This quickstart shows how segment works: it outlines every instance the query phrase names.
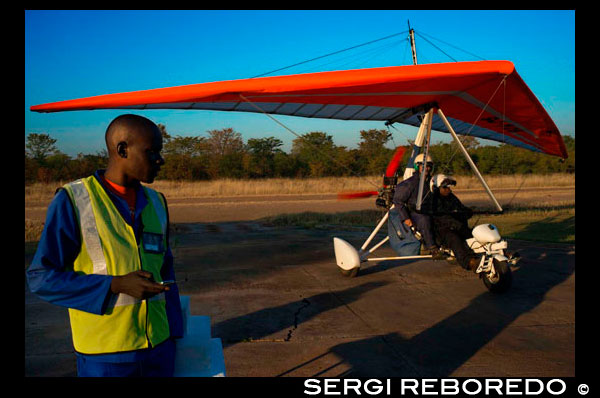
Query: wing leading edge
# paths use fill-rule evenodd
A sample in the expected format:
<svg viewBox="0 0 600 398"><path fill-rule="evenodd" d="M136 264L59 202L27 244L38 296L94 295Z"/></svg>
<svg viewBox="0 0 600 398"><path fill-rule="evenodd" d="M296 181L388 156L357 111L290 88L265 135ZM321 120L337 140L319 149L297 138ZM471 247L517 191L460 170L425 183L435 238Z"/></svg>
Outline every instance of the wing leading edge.
<svg viewBox="0 0 600 398"><path fill-rule="evenodd" d="M418 126L420 122L414 110L432 103L444 110L457 134L467 134L565 158L567 154L560 132L550 117L509 61L479 61L438 64L428 64L315 73L214 82L97 96L32 106L31 110L37 112L52 112L103 109L178 109L253 112L315 118L324 118L345 120L400 121L406 124ZM439 118L434 118L433 130L448 132Z"/></svg>

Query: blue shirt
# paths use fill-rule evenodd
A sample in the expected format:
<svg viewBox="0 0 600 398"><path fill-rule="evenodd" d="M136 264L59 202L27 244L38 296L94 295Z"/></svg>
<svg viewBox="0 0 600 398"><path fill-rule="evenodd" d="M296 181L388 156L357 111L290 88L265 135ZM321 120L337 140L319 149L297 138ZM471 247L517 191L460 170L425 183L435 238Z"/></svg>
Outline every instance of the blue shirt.
<svg viewBox="0 0 600 398"><path fill-rule="evenodd" d="M66 191L61 189L55 196L48 208L45 225L32 262L27 270L26 275L30 290L44 300L54 304L100 315L105 313L109 300L113 294L110 289L113 276L107 275L82 275L70 270L81 249L79 225L72 203ZM131 216L127 202L110 191L104 184L100 176L104 174L104 170L98 170L93 174L107 193L123 218L136 231L140 231L142 211L148 202L141 185L137 187L136 197L135 218L132 225ZM177 284L172 284L169 291L165 291L166 308L171 338L183 337L183 321ZM140 360L151 353L154 348L128 352L112 354L84 355L87 358L109 362L127 362ZM162 280L175 280L172 253L167 241L167 249L161 271ZM138 245L140 237L136 234ZM161 344L155 348L160 349Z"/></svg>

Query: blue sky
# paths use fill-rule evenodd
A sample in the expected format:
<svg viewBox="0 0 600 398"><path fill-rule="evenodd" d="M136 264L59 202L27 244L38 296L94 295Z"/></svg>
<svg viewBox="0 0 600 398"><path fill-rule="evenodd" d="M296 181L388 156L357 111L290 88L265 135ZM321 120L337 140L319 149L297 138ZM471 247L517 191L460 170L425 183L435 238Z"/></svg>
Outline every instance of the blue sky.
<svg viewBox="0 0 600 398"><path fill-rule="evenodd" d="M449 62L453 61L426 41L425 37L458 61L491 60L509 60L546 109L563 135L575 136L575 10L501 11L338 10L322 11L295 10L197 11L49 11L27 10L25 14L25 133L47 133L57 140L57 148L73 157L80 153L95 153L104 148L104 132L109 122L125 110L97 110L39 114L28 110L32 105L97 95L224 80L248 78L303 61L408 30L408 19L416 34L418 63ZM295 136L262 114L204 111L156 110L135 112L165 125L171 135L206 136L208 130L230 127L241 133L244 139L274 136L284 141L284 150L288 151ZM412 64L406 33L370 45L278 72L272 75ZM339 121L275 116L299 135L315 130L330 133L337 145L356 147L361 129L386 128L382 122ZM406 138L414 138L415 128L396 124L392 130L395 145L406 144ZM433 132L432 142L448 141L449 134Z"/></svg>

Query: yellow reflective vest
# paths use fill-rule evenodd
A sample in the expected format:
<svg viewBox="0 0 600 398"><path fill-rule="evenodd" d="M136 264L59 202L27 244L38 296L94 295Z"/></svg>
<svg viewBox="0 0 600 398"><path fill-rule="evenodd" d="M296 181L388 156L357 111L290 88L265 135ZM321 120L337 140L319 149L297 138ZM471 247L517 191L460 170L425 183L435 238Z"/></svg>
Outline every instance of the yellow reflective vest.
<svg viewBox="0 0 600 398"><path fill-rule="evenodd" d="M148 201L141 214L143 229L137 245L135 230L125 221L101 184L93 175L70 183L64 186L72 201L79 221L81 237L81 249L74 262L72 271L81 274L94 274L120 276L139 270L151 272L155 281L161 281L161 270L167 246L167 225L166 206L161 195L149 188L142 187ZM99 315L69 308L69 314L75 351L85 354L99 354L123 352L153 347L166 340L170 335L165 306L164 293L142 300L122 293L117 295L110 293L111 297L105 314Z"/></svg>

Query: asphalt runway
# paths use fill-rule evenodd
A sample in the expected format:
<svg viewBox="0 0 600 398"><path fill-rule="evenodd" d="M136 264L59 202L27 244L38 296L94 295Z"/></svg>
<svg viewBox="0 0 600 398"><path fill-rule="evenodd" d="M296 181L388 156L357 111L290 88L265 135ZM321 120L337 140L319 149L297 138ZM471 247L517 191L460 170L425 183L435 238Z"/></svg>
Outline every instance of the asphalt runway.
<svg viewBox="0 0 600 398"><path fill-rule="evenodd" d="M191 314L211 316L212 336L222 338L227 376L371 377L570 377L575 375L575 246L509 240L509 248L520 252L522 259L512 270L514 278L512 289L503 295L492 295L475 275L445 261L417 260L399 260L365 263L355 279L342 276L335 263L332 238L337 235L359 248L370 232L362 230L314 230L268 227L251 221L178 224L171 238L175 259L176 274L181 294L190 296ZM25 288L25 376L75 376L75 366L67 310L41 301ZM376 251L378 257L394 255L388 245ZM32 257L26 256L26 266Z"/></svg>

